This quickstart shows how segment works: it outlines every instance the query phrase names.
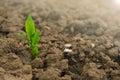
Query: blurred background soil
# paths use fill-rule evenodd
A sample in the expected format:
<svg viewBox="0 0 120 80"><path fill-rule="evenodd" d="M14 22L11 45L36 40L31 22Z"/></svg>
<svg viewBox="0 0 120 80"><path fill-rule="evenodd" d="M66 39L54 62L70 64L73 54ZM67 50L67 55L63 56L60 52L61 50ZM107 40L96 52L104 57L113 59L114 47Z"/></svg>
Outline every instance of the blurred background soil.
<svg viewBox="0 0 120 80"><path fill-rule="evenodd" d="M91 0L93 1L87 0L1 0L0 3L0 80L120 80L120 5L116 4L114 0ZM25 33L25 20L29 14L31 15L35 21L36 28L41 30L40 35L41 39L38 45L39 51L39 55L37 59L31 60L31 53L26 41L22 39L18 36L18 32ZM65 46L69 44L71 46Z"/></svg>

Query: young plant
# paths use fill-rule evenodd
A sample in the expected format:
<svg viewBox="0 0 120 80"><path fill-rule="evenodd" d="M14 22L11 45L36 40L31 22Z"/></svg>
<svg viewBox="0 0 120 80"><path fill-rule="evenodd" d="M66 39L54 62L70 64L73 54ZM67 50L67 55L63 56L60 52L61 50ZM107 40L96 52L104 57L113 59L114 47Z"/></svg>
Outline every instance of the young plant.
<svg viewBox="0 0 120 80"><path fill-rule="evenodd" d="M40 39L39 35L40 31L37 29L35 29L35 25L33 20L31 16L28 16L27 20L25 22L25 28L26 34L19 33L19 37L20 35L23 39L27 40L28 44L30 47L32 51L32 56L33 58L37 57L39 53L37 45L38 44Z"/></svg>

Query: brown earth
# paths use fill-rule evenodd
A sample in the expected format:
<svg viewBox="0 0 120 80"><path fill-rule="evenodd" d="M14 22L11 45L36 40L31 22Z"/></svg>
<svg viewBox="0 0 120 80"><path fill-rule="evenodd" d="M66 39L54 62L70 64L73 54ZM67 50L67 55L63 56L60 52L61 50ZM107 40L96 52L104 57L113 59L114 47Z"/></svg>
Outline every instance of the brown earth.
<svg viewBox="0 0 120 80"><path fill-rule="evenodd" d="M66 0L62 1L54 0L35 0L37 1L29 0L1 0L0 3L0 80L120 80L120 44L119 40L120 38L119 29L119 17L120 15L116 12L119 12L119 9L114 9L114 13L110 11L114 8L109 7L110 5L106 5L104 4L113 0L102 0L97 2L97 0L90 1L88 0ZM26 18L30 13L35 20L36 28L40 29L40 37L41 39L38 45L39 51L39 56L33 60L31 57L31 51L26 41L20 38L17 33L20 32L25 33L24 24ZM89 5L93 3L95 5ZM98 11L101 10L101 13ZM113 18L110 17L113 16Z"/></svg>

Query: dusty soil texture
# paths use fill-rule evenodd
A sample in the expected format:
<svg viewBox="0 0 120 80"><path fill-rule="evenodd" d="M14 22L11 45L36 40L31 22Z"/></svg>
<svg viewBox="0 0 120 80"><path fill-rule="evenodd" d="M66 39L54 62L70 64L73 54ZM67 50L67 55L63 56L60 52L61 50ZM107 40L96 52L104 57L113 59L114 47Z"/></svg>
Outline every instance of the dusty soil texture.
<svg viewBox="0 0 120 80"><path fill-rule="evenodd" d="M119 29L120 22L120 18L119 20L120 14L120 9L114 7L117 7L112 0L91 0L93 1L87 0L48 0L34 0L36 1L30 0L0 0L0 80L120 80L120 27ZM41 30L40 37L41 39L38 45L39 51L39 55L36 59L31 59L31 51L26 41L18 36L18 32L25 33L25 20L30 13L35 21L36 28Z"/></svg>

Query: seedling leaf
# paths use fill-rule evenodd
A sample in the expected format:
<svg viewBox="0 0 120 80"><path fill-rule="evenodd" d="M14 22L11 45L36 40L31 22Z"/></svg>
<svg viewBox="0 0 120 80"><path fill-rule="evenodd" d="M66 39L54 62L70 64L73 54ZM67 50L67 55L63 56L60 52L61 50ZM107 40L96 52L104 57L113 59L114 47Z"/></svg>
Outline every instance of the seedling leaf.
<svg viewBox="0 0 120 80"><path fill-rule="evenodd" d="M35 30L37 31L35 32L33 37L32 38L32 46L36 46L38 43L40 39L39 35L40 31L39 30Z"/></svg>
<svg viewBox="0 0 120 80"><path fill-rule="evenodd" d="M24 39L26 39L26 35L21 33L18 33L18 35Z"/></svg>
<svg viewBox="0 0 120 80"><path fill-rule="evenodd" d="M28 16L27 21L26 19L25 25L27 36L29 36L31 39L32 37L35 32L35 25L33 20L31 16Z"/></svg>

